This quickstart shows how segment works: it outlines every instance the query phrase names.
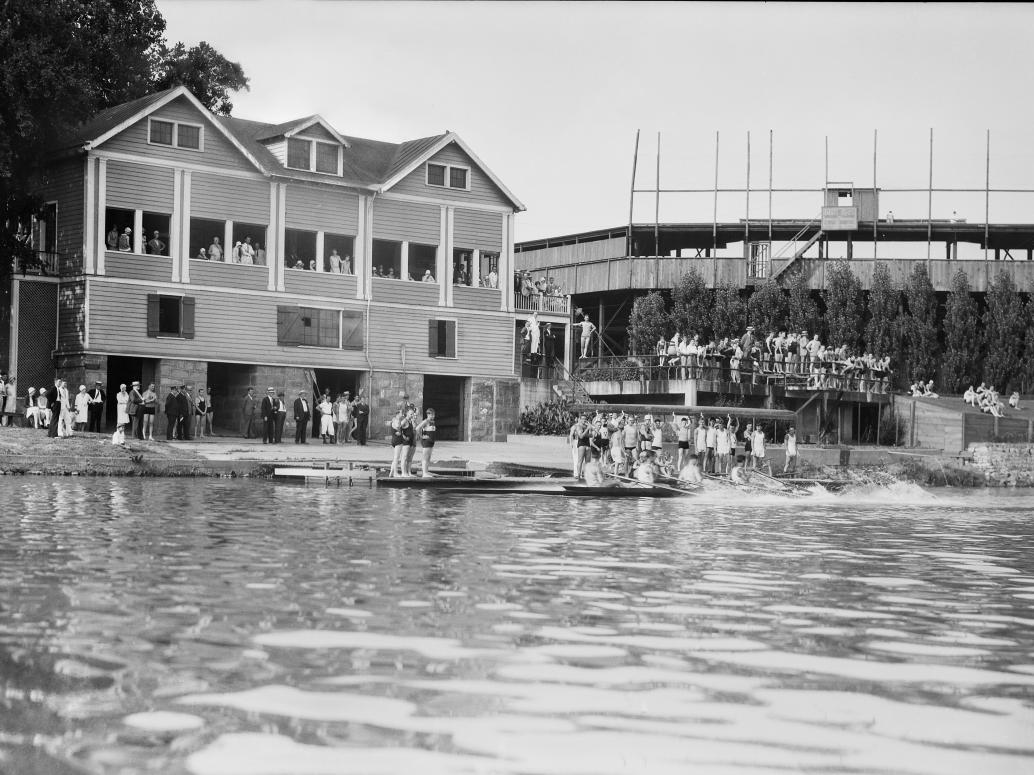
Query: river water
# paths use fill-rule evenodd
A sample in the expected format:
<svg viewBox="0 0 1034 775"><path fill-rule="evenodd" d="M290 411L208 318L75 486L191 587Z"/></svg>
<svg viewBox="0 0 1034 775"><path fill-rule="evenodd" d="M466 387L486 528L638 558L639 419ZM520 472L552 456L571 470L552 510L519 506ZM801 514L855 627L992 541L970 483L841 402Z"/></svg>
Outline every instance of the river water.
<svg viewBox="0 0 1034 775"><path fill-rule="evenodd" d="M192 773L196 775L502 773L605 775L685 773L1032 773L1034 764L1034 494L928 492L905 485L800 501L704 498L599 502L539 496L464 495L274 484L266 481L19 478L0 480L0 773Z"/></svg>

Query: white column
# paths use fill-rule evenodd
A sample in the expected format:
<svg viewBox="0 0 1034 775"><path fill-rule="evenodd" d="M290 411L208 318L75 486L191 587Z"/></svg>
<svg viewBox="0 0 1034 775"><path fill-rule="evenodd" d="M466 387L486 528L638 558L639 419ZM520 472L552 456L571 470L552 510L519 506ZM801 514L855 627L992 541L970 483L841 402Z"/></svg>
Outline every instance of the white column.
<svg viewBox="0 0 1034 775"><path fill-rule="evenodd" d="M446 222L445 261L445 272L442 280L445 285L446 295L446 306L453 306L453 255L454 249L453 245L454 233L454 207L447 207Z"/></svg>
<svg viewBox="0 0 1034 775"><path fill-rule="evenodd" d="M400 269L400 279L409 279L409 241L403 241L401 246Z"/></svg>
<svg viewBox="0 0 1034 775"><path fill-rule="evenodd" d="M573 334L573 327L570 321L564 323L564 364L569 374L573 371L573 365L574 361L573 354L573 349L575 345Z"/></svg>
<svg viewBox="0 0 1034 775"><path fill-rule="evenodd" d="M367 275L365 269L367 261L367 249L366 242L368 219L369 199L365 196L358 196L357 231L353 244L352 268L356 278L356 299L366 299Z"/></svg>
<svg viewBox="0 0 1034 775"><path fill-rule="evenodd" d="M106 185L107 159L98 159L97 164L97 176L96 187L97 193L95 203L96 211L95 216L99 225L98 231L87 255L84 255L84 272L89 274L95 271L98 275L103 275L105 270L106 233L105 229L106 199Z"/></svg>
<svg viewBox="0 0 1034 775"><path fill-rule="evenodd" d="M514 256L513 252L515 216L512 212L503 214L502 219L502 232L503 240L500 254L498 271L499 277L499 286L501 290L501 311L514 311L514 295L513 276Z"/></svg>
<svg viewBox="0 0 1034 775"><path fill-rule="evenodd" d="M228 220L224 222L224 229L223 242L224 246L223 259L225 263L232 263L233 239L233 221Z"/></svg>
<svg viewBox="0 0 1034 775"><path fill-rule="evenodd" d="M97 229L96 188L96 163L92 157L87 156L85 163L85 220L84 239L82 247L83 265L83 273L90 274L94 269L94 252L97 246L96 233ZM11 371L15 372L16 362L11 360ZM103 221L99 229L103 232Z"/></svg>
<svg viewBox="0 0 1034 775"><path fill-rule="evenodd" d="M277 198L277 213L275 238L276 242L276 290L281 292L285 291L285 233L286 211L286 184L280 183L278 187Z"/></svg>
<svg viewBox="0 0 1034 775"><path fill-rule="evenodd" d="M192 179L191 171L182 171L181 195L174 199L173 226L170 230L170 240L169 251L174 263L182 263L181 282L190 283L190 245L189 241L191 208L190 204ZM175 209L179 207L178 217Z"/></svg>
<svg viewBox="0 0 1034 775"><path fill-rule="evenodd" d="M448 302L447 285L447 277L448 273L447 266L448 261L446 247L448 240L448 209L445 205L440 207L440 228L439 243L436 250L436 267L435 276L439 284L439 306L446 306Z"/></svg>
<svg viewBox="0 0 1034 775"><path fill-rule="evenodd" d="M481 252L479 248L475 248L471 254L471 267L469 273L469 278L471 282L471 287L479 287L481 278L480 269L481 271L480 256Z"/></svg>
<svg viewBox="0 0 1034 775"><path fill-rule="evenodd" d="M134 211L133 240L133 252L137 254L145 253L144 249L145 241L143 233L143 221L142 219L143 211L138 209Z"/></svg>
<svg viewBox="0 0 1034 775"><path fill-rule="evenodd" d="M375 199L369 199L366 210L366 225L363 243L364 251L363 271L364 293L364 299L372 299L372 252L374 233L374 217Z"/></svg>
<svg viewBox="0 0 1034 775"><path fill-rule="evenodd" d="M267 289L275 292L277 285L277 266L280 261L280 253L277 248L278 242L277 236L281 230L278 220L277 188L275 183L270 182L269 213L268 226L262 242L266 250L266 258L268 273Z"/></svg>
<svg viewBox="0 0 1034 775"><path fill-rule="evenodd" d="M324 272L324 255L325 235L325 231L317 231L316 236L316 257L316 272Z"/></svg>

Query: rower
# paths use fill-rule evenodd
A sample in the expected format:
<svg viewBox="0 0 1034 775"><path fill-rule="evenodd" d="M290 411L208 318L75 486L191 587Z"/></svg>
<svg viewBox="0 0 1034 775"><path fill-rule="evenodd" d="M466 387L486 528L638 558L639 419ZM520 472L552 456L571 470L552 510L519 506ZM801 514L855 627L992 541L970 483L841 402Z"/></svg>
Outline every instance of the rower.
<svg viewBox="0 0 1034 775"><path fill-rule="evenodd" d="M735 484L749 484L749 475L744 466L745 455L737 455L735 464L730 471L729 476L730 481Z"/></svg>
<svg viewBox="0 0 1034 775"><path fill-rule="evenodd" d="M600 459L600 449L593 445L590 449L590 460L583 466L583 474L586 486L593 487L602 486L604 483L604 476Z"/></svg>
<svg viewBox="0 0 1034 775"><path fill-rule="evenodd" d="M703 478L700 468L699 459L696 455L690 455L685 466L681 470L678 477L680 481L689 483L698 484L702 482Z"/></svg>
<svg viewBox="0 0 1034 775"><path fill-rule="evenodd" d="M653 460L652 461L653 453L648 451L644 451L640 453L638 466L636 469L636 478L638 482L645 484L653 484L655 481L655 474Z"/></svg>

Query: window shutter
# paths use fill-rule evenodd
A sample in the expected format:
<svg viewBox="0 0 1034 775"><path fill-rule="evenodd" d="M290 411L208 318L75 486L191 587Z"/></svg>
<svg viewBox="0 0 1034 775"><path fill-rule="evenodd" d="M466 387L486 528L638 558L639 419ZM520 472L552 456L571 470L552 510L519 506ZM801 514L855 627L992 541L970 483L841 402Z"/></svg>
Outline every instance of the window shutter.
<svg viewBox="0 0 1034 775"><path fill-rule="evenodd" d="M438 321L433 319L428 321L429 344L428 345L430 357L439 357L438 332Z"/></svg>
<svg viewBox="0 0 1034 775"><path fill-rule="evenodd" d="M159 332L159 294L147 294L147 337L157 337Z"/></svg>
<svg viewBox="0 0 1034 775"><path fill-rule="evenodd" d="M450 358L456 358L456 321L446 321L446 330L445 357Z"/></svg>
<svg viewBox="0 0 1034 775"><path fill-rule="evenodd" d="M301 344L301 313L298 307L277 306L277 344L284 346L296 346Z"/></svg>
<svg viewBox="0 0 1034 775"><path fill-rule="evenodd" d="M342 348L347 349L355 349L362 350L364 346L364 342L363 313L356 312L344 311L342 314Z"/></svg>
<svg viewBox="0 0 1034 775"><path fill-rule="evenodd" d="M195 301L194 297L183 297L181 303L181 336L187 339L191 339L195 338Z"/></svg>

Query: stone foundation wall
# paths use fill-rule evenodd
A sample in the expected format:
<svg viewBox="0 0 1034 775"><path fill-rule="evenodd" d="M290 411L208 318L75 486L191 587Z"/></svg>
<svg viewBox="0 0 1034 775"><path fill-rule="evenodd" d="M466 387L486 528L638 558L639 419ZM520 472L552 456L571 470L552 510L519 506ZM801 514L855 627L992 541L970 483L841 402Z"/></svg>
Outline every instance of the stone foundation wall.
<svg viewBox="0 0 1034 775"><path fill-rule="evenodd" d="M518 380L504 380L477 378L469 379L465 401L467 408L465 415L467 419L465 441L506 441L507 435L516 432L520 408L521 386Z"/></svg>
<svg viewBox="0 0 1034 775"><path fill-rule="evenodd" d="M988 486L1018 486L1027 487L1034 486L1034 444L1012 444L978 443L969 445L968 451L972 454L972 466L986 474Z"/></svg>
<svg viewBox="0 0 1034 775"><path fill-rule="evenodd" d="M423 404L423 374L405 374L398 372L375 371L370 384L365 384L370 380L367 373L361 381L370 411L368 437L371 440L377 439L390 440L390 431L386 425L394 415L400 402L414 403L419 410Z"/></svg>

